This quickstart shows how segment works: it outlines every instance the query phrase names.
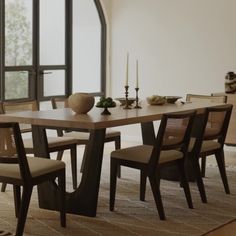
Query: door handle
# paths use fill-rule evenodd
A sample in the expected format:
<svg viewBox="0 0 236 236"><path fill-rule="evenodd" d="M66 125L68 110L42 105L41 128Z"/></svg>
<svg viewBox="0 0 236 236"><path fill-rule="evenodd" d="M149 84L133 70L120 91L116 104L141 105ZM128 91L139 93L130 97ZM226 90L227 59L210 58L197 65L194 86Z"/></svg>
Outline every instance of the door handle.
<svg viewBox="0 0 236 236"><path fill-rule="evenodd" d="M52 74L52 72L39 72L40 75L47 74Z"/></svg>

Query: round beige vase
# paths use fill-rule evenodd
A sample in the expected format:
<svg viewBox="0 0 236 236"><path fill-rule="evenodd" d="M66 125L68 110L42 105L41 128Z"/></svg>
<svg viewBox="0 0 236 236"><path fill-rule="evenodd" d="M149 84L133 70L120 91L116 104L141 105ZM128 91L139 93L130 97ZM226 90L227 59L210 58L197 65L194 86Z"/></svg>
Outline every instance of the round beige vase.
<svg viewBox="0 0 236 236"><path fill-rule="evenodd" d="M93 96L87 93L75 93L70 96L69 95L68 101L68 105L72 110L78 114L85 114L89 111L91 110L94 105L95 100Z"/></svg>

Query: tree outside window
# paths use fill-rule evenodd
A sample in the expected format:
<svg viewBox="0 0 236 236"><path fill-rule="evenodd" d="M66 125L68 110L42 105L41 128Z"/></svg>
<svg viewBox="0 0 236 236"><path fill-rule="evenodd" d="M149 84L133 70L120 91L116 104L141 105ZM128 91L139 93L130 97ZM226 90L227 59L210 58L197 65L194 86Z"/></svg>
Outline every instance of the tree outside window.
<svg viewBox="0 0 236 236"><path fill-rule="evenodd" d="M31 22L32 16L32 8L23 1L15 0L7 0L5 6L5 66L15 67L18 66L32 65L32 26ZM19 71L15 72L5 72L5 99L12 99L23 98L28 97L28 71Z"/></svg>

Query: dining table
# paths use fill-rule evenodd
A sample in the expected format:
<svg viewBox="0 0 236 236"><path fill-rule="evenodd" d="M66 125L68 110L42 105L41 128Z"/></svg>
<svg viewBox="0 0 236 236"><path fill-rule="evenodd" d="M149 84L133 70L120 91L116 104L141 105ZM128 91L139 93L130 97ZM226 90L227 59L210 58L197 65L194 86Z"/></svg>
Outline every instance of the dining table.
<svg viewBox="0 0 236 236"><path fill-rule="evenodd" d="M66 211L70 213L92 217L96 216L102 163L103 155L105 133L107 128L136 124L140 124L142 136L143 144L152 145L156 136L153 122L161 119L163 114L177 112L196 110L198 114L203 113L205 108L221 105L221 104L202 101L203 102L181 103L158 105L150 105L142 101L142 109L126 109L118 105L114 108L110 108L111 115L101 115L101 108L94 107L86 114L77 114L69 108L51 110L31 111L26 111L0 115L0 122L17 122L27 124L31 124L32 128L32 133L34 148L34 155L38 157L50 158L47 140L46 129L68 128L71 130L85 129L89 130L90 134L88 145L86 145L86 157L80 183L78 187L75 191L66 194ZM56 210L60 210L58 188L56 182L47 182L38 186L39 207L45 209Z"/></svg>

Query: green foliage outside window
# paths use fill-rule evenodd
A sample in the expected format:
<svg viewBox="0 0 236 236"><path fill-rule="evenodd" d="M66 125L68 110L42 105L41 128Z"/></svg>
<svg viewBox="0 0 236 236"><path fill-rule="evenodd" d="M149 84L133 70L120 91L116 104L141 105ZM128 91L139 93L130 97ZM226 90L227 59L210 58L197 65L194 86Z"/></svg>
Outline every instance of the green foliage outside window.
<svg viewBox="0 0 236 236"><path fill-rule="evenodd" d="M27 17L28 12L24 1L12 0L6 0L5 11L5 66L19 66L32 65L32 28L29 20ZM28 97L28 71L22 72L5 72L5 99L11 99L24 98Z"/></svg>

